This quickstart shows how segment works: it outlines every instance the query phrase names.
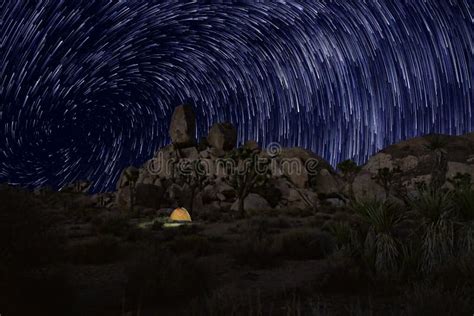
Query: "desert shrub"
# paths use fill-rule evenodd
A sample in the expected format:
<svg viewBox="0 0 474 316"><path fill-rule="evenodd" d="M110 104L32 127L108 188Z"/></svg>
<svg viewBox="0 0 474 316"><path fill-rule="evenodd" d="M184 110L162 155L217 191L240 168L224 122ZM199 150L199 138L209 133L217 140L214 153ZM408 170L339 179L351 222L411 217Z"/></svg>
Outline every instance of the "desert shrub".
<svg viewBox="0 0 474 316"><path fill-rule="evenodd" d="M212 250L212 246L208 238L202 236L196 235L188 235L186 236L178 236L168 244L168 248L175 253L188 253L192 254L196 256L202 256L210 254Z"/></svg>
<svg viewBox="0 0 474 316"><path fill-rule="evenodd" d="M443 265L438 267L431 272L429 279L443 286L447 290L454 291L461 288L466 289L468 293L474 293L474 255L471 254L463 257L451 258L444 263Z"/></svg>
<svg viewBox="0 0 474 316"><path fill-rule="evenodd" d="M0 310L7 315L19 316L28 315L67 315L72 313L71 304L73 301L73 290L67 279L67 271L57 266L46 269L37 269L31 270L27 273L16 273L9 271L7 283L0 282Z"/></svg>
<svg viewBox="0 0 474 316"><path fill-rule="evenodd" d="M278 217L270 219L269 220L269 226L272 228L282 229L286 229L291 227L291 223L290 222L287 218L278 216Z"/></svg>
<svg viewBox="0 0 474 316"><path fill-rule="evenodd" d="M160 232L160 239L163 241L169 241L179 236L195 235L196 234L203 229L199 226L195 224L191 224L193 225L184 225L176 227L169 227L163 228Z"/></svg>
<svg viewBox="0 0 474 316"><path fill-rule="evenodd" d="M229 289L225 290L218 290L203 298L199 298L199 300L194 300L185 315L198 316L217 316L224 315L228 316L251 315L273 315L274 307L269 301L263 302L259 289L245 292Z"/></svg>
<svg viewBox="0 0 474 316"><path fill-rule="evenodd" d="M67 252L69 261L75 264L103 264L113 262L120 258L121 249L117 238L109 235L101 235L99 237L70 246Z"/></svg>
<svg viewBox="0 0 474 316"><path fill-rule="evenodd" d="M138 227L131 227L131 228L127 230L125 235L121 237L123 238L127 241L132 242L138 242L153 239L154 235L151 229L143 229ZM152 230L155 227L160 227L154 224L151 227Z"/></svg>
<svg viewBox="0 0 474 316"><path fill-rule="evenodd" d="M453 290L447 290L441 284L426 282L422 282L414 285L406 294L404 298L404 314L409 316L438 315L468 315L472 314L473 307L471 299L466 294L470 293L460 288Z"/></svg>
<svg viewBox="0 0 474 316"><path fill-rule="evenodd" d="M247 222L246 233L250 232L259 235L272 234L278 233L282 228L287 228L291 226L289 222L285 218L279 217L275 217L259 216L250 218Z"/></svg>
<svg viewBox="0 0 474 316"><path fill-rule="evenodd" d="M130 229L130 225L128 221L128 217L122 214L108 214L108 215L97 218L94 222L97 228L98 233L106 235L123 236L127 234L129 229Z"/></svg>
<svg viewBox="0 0 474 316"><path fill-rule="evenodd" d="M67 307L60 303L54 305L51 297L56 297L68 303L69 293L67 284L59 272L48 272L63 259L62 254L62 248L63 238L57 229L58 219L52 211L44 211L40 209L43 205L28 192L0 185L0 313L7 315L62 315L67 314Z"/></svg>
<svg viewBox="0 0 474 316"><path fill-rule="evenodd" d="M334 248L334 241L329 234L315 230L311 231L309 230L303 230L301 231L291 231L284 234L278 239L277 248L278 255L285 258L298 260L315 259L322 259L332 252Z"/></svg>
<svg viewBox="0 0 474 316"><path fill-rule="evenodd" d="M297 208L286 208L288 209L284 209L283 212L284 214L290 217L308 217L314 215L314 213L312 209L307 208L303 209Z"/></svg>
<svg viewBox="0 0 474 316"><path fill-rule="evenodd" d="M42 266L58 259L60 246L62 242L62 238L57 229L57 224L54 214L39 209L38 201L31 197L28 192L10 188L2 188L0 191L0 242L1 260L0 265L4 265L10 268L25 268Z"/></svg>
<svg viewBox="0 0 474 316"><path fill-rule="evenodd" d="M250 234L238 242L233 246L231 255L238 265L246 265L257 268L264 268L271 267L277 264L278 262L276 254L275 243L273 238L269 236L259 236L255 234Z"/></svg>
<svg viewBox="0 0 474 316"><path fill-rule="evenodd" d="M223 216L222 212L216 211L207 211L209 212L204 212L199 214L198 218L201 220L208 222L213 223L219 222L223 217Z"/></svg>
<svg viewBox="0 0 474 316"><path fill-rule="evenodd" d="M337 249L339 250L350 246L354 241L355 236L355 232L351 226L348 222L332 222L326 226L326 230L334 237Z"/></svg>
<svg viewBox="0 0 474 316"><path fill-rule="evenodd" d="M212 267L204 262L188 256L177 256L158 248L156 251L146 251L127 267L126 272L127 277L126 294L129 306L134 307L141 303L148 304L173 305L177 303L182 304L186 304L195 297L204 296L209 294L214 283Z"/></svg>
<svg viewBox="0 0 474 316"><path fill-rule="evenodd" d="M325 293L352 293L350 294L365 292L371 287L371 277L360 263L352 257L334 257L331 261L326 264L324 272L313 282L313 284L316 290Z"/></svg>

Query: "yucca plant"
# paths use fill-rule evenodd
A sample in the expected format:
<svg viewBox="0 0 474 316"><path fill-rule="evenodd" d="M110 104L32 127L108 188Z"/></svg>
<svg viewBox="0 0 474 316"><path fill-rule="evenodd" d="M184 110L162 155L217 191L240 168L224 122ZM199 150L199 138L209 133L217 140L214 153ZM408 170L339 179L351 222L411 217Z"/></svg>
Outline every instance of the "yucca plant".
<svg viewBox="0 0 474 316"><path fill-rule="evenodd" d="M453 216L454 206L452 197L452 192L434 189L428 187L426 188L420 188L417 194L410 200L410 205L411 209L425 221L431 223L435 222L444 218L448 218Z"/></svg>
<svg viewBox="0 0 474 316"><path fill-rule="evenodd" d="M419 276L418 272L421 266L422 252L421 244L419 239L414 238L405 243L401 244L400 268L399 272L400 272L401 277L408 279L415 279Z"/></svg>
<svg viewBox="0 0 474 316"><path fill-rule="evenodd" d="M428 273L435 267L441 264L454 254L455 246L455 228L454 223L455 213L455 209L453 201L453 193L449 191L445 191L429 187L420 190L410 203L412 209L417 215L421 217L421 224L420 228L422 237L421 244L421 250L422 254L421 263L421 269L423 273Z"/></svg>
<svg viewBox="0 0 474 316"><path fill-rule="evenodd" d="M397 266L397 260L400 254L399 247L399 243L395 236L395 229L405 218L404 213L400 211L398 206L390 201L368 200L353 203L352 208L355 213L359 214L369 227L364 243L364 255L369 264L373 267L376 273L385 273L394 271Z"/></svg>
<svg viewBox="0 0 474 316"><path fill-rule="evenodd" d="M454 207L461 221L466 222L474 221L474 191L470 189L464 189L462 190L456 190L453 197Z"/></svg>
<svg viewBox="0 0 474 316"><path fill-rule="evenodd" d="M425 224L422 242L422 259L421 268L422 272L427 273L431 272L432 269L440 265L455 254L455 236L454 223L448 219L442 219L435 222Z"/></svg>
<svg viewBox="0 0 474 316"><path fill-rule="evenodd" d="M464 187L464 189L456 190L454 196L454 206L460 222L459 237L460 246L458 250L462 253L470 253L474 251L474 191L469 188Z"/></svg>
<svg viewBox="0 0 474 316"><path fill-rule="evenodd" d="M404 212L400 210L398 205L390 201L382 201L373 199L371 200L367 200L354 202L351 207L353 211L361 216L364 221L372 227L376 233L384 233L391 234L398 224L400 224L405 218Z"/></svg>
<svg viewBox="0 0 474 316"><path fill-rule="evenodd" d="M357 231L354 230L349 223L345 222L336 222L328 225L328 231L334 238L336 242L336 248L340 253L345 254L352 255L360 247L359 240L357 235Z"/></svg>

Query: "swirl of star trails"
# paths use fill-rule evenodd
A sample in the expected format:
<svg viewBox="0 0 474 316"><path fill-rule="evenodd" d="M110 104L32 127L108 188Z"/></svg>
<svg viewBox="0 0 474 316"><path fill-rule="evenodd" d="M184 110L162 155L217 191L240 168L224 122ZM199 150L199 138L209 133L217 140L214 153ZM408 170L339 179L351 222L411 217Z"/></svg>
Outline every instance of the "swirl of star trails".
<svg viewBox="0 0 474 316"><path fill-rule="evenodd" d="M301 146L316 152L333 164L350 157L361 163L378 150L397 141L432 132L458 134L473 131L474 33L473 5L469 0L442 0L300 1L228 2L100 0L77 0L73 1L41 0L36 1L4 0L0 6L0 153L0 180L30 186L50 185L57 188L80 178L94 181L93 191L112 190L121 170L128 165L139 165L151 157L156 150L170 141L167 132L170 117L174 107L185 102L192 104L197 114L199 136L205 135L212 124L219 121L230 121L238 127L239 142L252 138L265 146L276 142L284 146Z"/></svg>

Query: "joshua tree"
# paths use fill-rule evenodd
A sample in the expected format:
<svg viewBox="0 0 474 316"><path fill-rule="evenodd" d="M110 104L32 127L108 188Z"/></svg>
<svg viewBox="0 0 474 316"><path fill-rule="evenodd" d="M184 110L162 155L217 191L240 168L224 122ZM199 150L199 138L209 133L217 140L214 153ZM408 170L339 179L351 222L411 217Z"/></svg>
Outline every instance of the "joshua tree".
<svg viewBox="0 0 474 316"><path fill-rule="evenodd" d="M183 161L183 164L178 163L178 167L179 169L177 173L178 177L185 183L188 184L190 191L190 195L188 203L186 206L188 210L192 213L193 209L193 204L195 195L197 191L202 189L205 185L209 183L209 178L207 174L207 171L203 162L200 158L197 160L191 161L187 160Z"/></svg>
<svg viewBox="0 0 474 316"><path fill-rule="evenodd" d="M134 208L135 200L135 190L136 182L138 179L139 175L139 171L137 168L133 167L129 167L125 170L124 174L128 182L129 187L130 201L130 212L133 212Z"/></svg>
<svg viewBox="0 0 474 316"><path fill-rule="evenodd" d="M337 167L340 171L342 174L343 178L349 185L349 195L352 200L354 196L353 187L353 183L357 174L361 169L354 161L350 160L346 160L342 162L340 162L337 166Z"/></svg>
<svg viewBox="0 0 474 316"><path fill-rule="evenodd" d="M259 157L259 149L251 149L244 147L233 150L227 161L227 181L235 190L238 201L238 209L240 216L245 217L244 201L251 191L256 188L265 185L270 175L270 169L269 167L270 159Z"/></svg>
<svg viewBox="0 0 474 316"><path fill-rule="evenodd" d="M393 187L397 182L397 175L401 173L401 171L399 167L392 169L386 167L384 168L378 169L377 174L375 177L376 182L381 185L384 189L385 193L385 198L388 199L390 194L390 192Z"/></svg>
<svg viewBox="0 0 474 316"><path fill-rule="evenodd" d="M445 150L446 142L438 135L433 135L428 138L428 143L425 147L431 152L433 162L431 174L431 186L434 190L438 190L445 183L448 166L446 155L446 148Z"/></svg>

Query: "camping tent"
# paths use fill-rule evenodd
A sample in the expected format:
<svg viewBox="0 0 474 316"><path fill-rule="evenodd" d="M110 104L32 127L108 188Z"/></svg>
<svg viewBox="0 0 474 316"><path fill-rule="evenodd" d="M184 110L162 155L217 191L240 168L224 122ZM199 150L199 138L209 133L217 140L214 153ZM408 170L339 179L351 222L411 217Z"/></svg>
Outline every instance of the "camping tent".
<svg viewBox="0 0 474 316"><path fill-rule="evenodd" d="M171 213L170 218L171 221L188 222L192 222L191 217L188 211L184 208L177 208Z"/></svg>

